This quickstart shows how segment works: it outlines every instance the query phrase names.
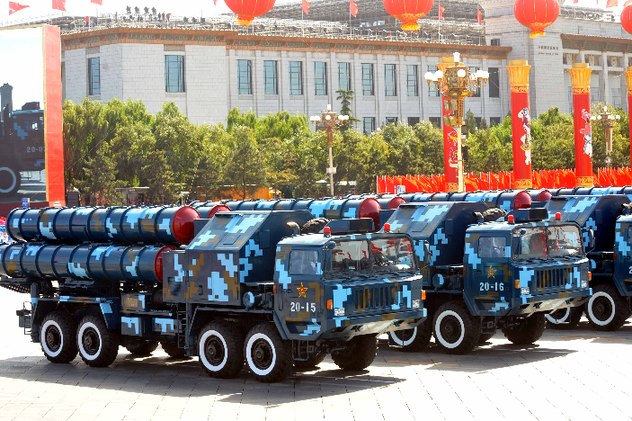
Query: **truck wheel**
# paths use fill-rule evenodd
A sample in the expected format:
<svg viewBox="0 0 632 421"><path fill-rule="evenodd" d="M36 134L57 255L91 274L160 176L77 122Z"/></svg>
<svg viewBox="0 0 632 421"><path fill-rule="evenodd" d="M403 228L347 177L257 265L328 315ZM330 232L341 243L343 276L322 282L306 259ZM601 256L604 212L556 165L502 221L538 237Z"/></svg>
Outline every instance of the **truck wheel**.
<svg viewBox="0 0 632 421"><path fill-rule="evenodd" d="M580 307L575 307L557 310L550 313L545 316L547 324L545 325L549 328L560 330L571 330L576 328L580 321L584 306L578 306Z"/></svg>
<svg viewBox="0 0 632 421"><path fill-rule="evenodd" d="M502 329L503 333L507 339L516 345L529 345L535 343L542 335L545 328L546 322L544 313L536 313L522 320L518 325Z"/></svg>
<svg viewBox="0 0 632 421"><path fill-rule="evenodd" d="M0 164L0 194L10 194L14 193L19 189L21 182L21 176L19 172L7 166Z"/></svg>
<svg viewBox="0 0 632 421"><path fill-rule="evenodd" d="M125 347L132 355L137 356L149 356L158 346L158 341L145 340L141 339L131 339L126 343Z"/></svg>
<svg viewBox="0 0 632 421"><path fill-rule="evenodd" d="M479 342L480 334L480 326L475 321L463 304L458 302L449 302L442 305L438 310L435 316L433 324L435 338L438 345L445 351L452 354L464 354L472 351Z"/></svg>
<svg viewBox="0 0 632 421"><path fill-rule="evenodd" d="M290 343L281 339L274 324L270 323L261 323L253 327L249 332L246 338L245 349L245 354L247 366L255 376L257 380L268 383L281 381L290 375L293 364L292 352Z"/></svg>
<svg viewBox="0 0 632 421"><path fill-rule="evenodd" d="M312 369L319 365L326 357L326 352L323 351L319 351L306 360L304 361L300 361L294 360L294 366L299 369Z"/></svg>
<svg viewBox="0 0 632 421"><path fill-rule="evenodd" d="M77 342L81 359L88 365L94 367L106 367L113 363L117 356L119 343L116 333L109 331L103 321L102 317L94 315L87 315L79 323L77 334Z"/></svg>
<svg viewBox="0 0 632 421"><path fill-rule="evenodd" d="M337 366L344 370L358 371L363 370L372 364L375 358L377 351L377 339L376 335L363 335L356 336L346 343L345 347L340 350L336 350L331 353L332 359Z"/></svg>
<svg viewBox="0 0 632 421"><path fill-rule="evenodd" d="M432 324L428 321L424 321L419 325L412 329L401 330L389 332L389 346L395 347L404 352L417 352L427 350L432 336Z"/></svg>
<svg viewBox="0 0 632 421"><path fill-rule="evenodd" d="M70 362L76 357L78 350L75 340L76 330L77 329L76 322L71 316L64 312L60 311L55 311L48 314L44 319L41 325L40 332L40 341L42 350L47 359L54 363L66 363Z"/></svg>
<svg viewBox="0 0 632 421"><path fill-rule="evenodd" d="M592 327L598 330L611 331L619 329L630 315L629 303L627 299L620 296L617 290L613 285L599 284L593 290L593 294L589 299L586 305L586 313L589 321Z"/></svg>
<svg viewBox="0 0 632 421"><path fill-rule="evenodd" d="M209 376L220 378L233 378L239 373L244 364L243 348L243 337L237 328L231 324L218 321L212 321L204 327L200 333L198 344L198 352L200 364L205 370Z"/></svg>
<svg viewBox="0 0 632 421"><path fill-rule="evenodd" d="M184 349L180 348L175 342L161 341L160 344L163 349L171 358L178 359L182 359L186 358L186 354Z"/></svg>

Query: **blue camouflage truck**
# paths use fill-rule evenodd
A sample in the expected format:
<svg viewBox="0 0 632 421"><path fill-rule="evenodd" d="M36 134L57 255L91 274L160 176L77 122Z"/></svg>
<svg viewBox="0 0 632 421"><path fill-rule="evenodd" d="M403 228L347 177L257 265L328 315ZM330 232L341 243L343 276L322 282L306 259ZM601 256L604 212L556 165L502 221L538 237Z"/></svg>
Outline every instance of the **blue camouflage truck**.
<svg viewBox="0 0 632 421"><path fill-rule="evenodd" d="M624 194L606 194L604 195L592 195L552 197L546 204L550 219L558 212L563 220L574 221L581 226L584 245L591 265L592 278L590 282L593 294L584 306L556 311L547 316L549 326L564 329L574 329L578 324L584 311L591 326L598 330L618 330L631 314L632 280L632 215L630 215L630 199Z"/></svg>
<svg viewBox="0 0 632 421"><path fill-rule="evenodd" d="M422 350L427 347L433 333L438 346L449 353L461 354L469 352L492 336L499 327L512 343L522 345L532 344L540 338L545 327L545 314L554 310L582 305L590 294L588 260L584 253L579 226L573 222L545 221L547 214L544 209L529 209L515 210L507 216L507 221L497 219L505 213L497 209L489 209L485 203L463 202L427 202L401 205L385 225L384 230L407 233L413 238L416 252L420 260L429 259L429 263L422 271L427 298L428 320L415 329L389 333L391 344L410 351ZM556 242L560 248L545 249L546 242Z"/></svg>
<svg viewBox="0 0 632 421"><path fill-rule="evenodd" d="M322 234L300 232L320 231L322 224L306 211L241 211L217 213L212 219L195 219L192 241L180 246L138 245L137 240L164 238L150 233L157 230L172 232L172 220L157 220L158 211L143 211L135 217L121 210L113 217L94 217L95 223L81 226L88 211L76 217L76 223L69 223L74 236L68 236L64 214L11 220L8 224L25 233L38 219L43 221L42 236L22 234L30 240L0 247L0 286L31 294L31 307L19 310L20 325L30 330L31 340L39 342L47 359L55 363L70 363L78 353L87 365L101 367L114 363L120 345L139 355L150 353L160 344L171 357L198 356L202 367L211 377L234 378L245 364L258 380L266 382L280 381L290 374L292 367L314 367L329 353L336 365L345 370L361 370L370 365L376 355L378 334L400 329L412 329L423 320L422 281L409 235L399 234L348 233L354 224L347 220L335 227L326 227ZM51 241L63 237L81 239L87 231L94 238L99 233L104 221L109 237L136 239L133 244L84 242L75 245Z"/></svg>

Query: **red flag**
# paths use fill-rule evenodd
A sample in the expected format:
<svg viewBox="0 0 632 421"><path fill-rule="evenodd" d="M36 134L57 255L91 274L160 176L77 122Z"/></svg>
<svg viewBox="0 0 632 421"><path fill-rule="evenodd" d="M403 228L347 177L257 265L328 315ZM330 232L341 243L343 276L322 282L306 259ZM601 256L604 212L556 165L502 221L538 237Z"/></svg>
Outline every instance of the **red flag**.
<svg viewBox="0 0 632 421"><path fill-rule="evenodd" d="M606 7L604 8L611 8L618 7L618 0L607 0Z"/></svg>
<svg viewBox="0 0 632 421"><path fill-rule="evenodd" d="M27 5L23 5L16 2L9 2L9 15L10 15L28 7L30 7Z"/></svg>
<svg viewBox="0 0 632 421"><path fill-rule="evenodd" d="M303 13L307 15L309 14L309 10L311 6L311 5L308 0L302 0L302 9Z"/></svg>
<svg viewBox="0 0 632 421"><path fill-rule="evenodd" d="M358 5L356 4L354 0L350 0L350 12L351 16L356 17L357 14L359 10Z"/></svg>
<svg viewBox="0 0 632 421"><path fill-rule="evenodd" d="M67 0L52 0L52 8L55 9L62 11L66 11L65 5L65 1Z"/></svg>
<svg viewBox="0 0 632 421"><path fill-rule="evenodd" d="M443 6L439 5L438 12L438 19L441 20L445 20L444 16L445 8Z"/></svg>
<svg viewBox="0 0 632 421"><path fill-rule="evenodd" d="M91 0L91 3L101 5L103 5L103 0Z"/></svg>
<svg viewBox="0 0 632 421"><path fill-rule="evenodd" d="M479 7L478 9L477 7L477 22L480 26L482 23L482 18L483 20L482 12Z"/></svg>

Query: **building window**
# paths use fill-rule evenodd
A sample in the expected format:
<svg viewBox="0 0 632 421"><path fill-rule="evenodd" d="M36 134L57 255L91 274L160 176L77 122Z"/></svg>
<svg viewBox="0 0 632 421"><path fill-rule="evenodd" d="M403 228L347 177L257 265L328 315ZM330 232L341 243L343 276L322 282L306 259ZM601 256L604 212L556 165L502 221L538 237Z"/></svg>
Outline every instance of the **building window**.
<svg viewBox="0 0 632 421"><path fill-rule="evenodd" d="M407 90L408 96L415 97L419 96L418 70L418 65L407 65Z"/></svg>
<svg viewBox="0 0 632 421"><path fill-rule="evenodd" d="M481 95L481 91L480 87L477 87L473 95L470 96L475 97L480 97ZM470 73L474 74L477 70L477 68L475 67L469 67L469 69Z"/></svg>
<svg viewBox="0 0 632 421"><path fill-rule="evenodd" d="M440 88L436 87L435 84L431 83L431 84L428 91L428 96L433 97L439 97L440 95ZM435 73L438 69L436 65L429 65L428 68L428 72L433 73Z"/></svg>
<svg viewBox="0 0 632 421"><path fill-rule="evenodd" d="M251 60L238 60L238 95L252 95L252 64Z"/></svg>
<svg viewBox="0 0 632 421"><path fill-rule="evenodd" d="M185 92L184 67L184 55L165 55L165 91L174 93L181 92Z"/></svg>
<svg viewBox="0 0 632 421"><path fill-rule="evenodd" d="M88 58L88 94L92 96L93 95L101 95L100 82L100 57Z"/></svg>
<svg viewBox="0 0 632 421"><path fill-rule="evenodd" d="M398 122L398 117L386 117L385 120L386 124L393 124Z"/></svg>
<svg viewBox="0 0 632 421"><path fill-rule="evenodd" d="M490 41L490 45L493 46L500 46L500 39L498 38L492 38Z"/></svg>
<svg viewBox="0 0 632 421"><path fill-rule="evenodd" d="M362 82L363 96L372 96L375 94L374 89L374 65L371 63L362 63Z"/></svg>
<svg viewBox="0 0 632 421"><path fill-rule="evenodd" d="M339 63L338 64L339 90L351 91L351 64L347 62Z"/></svg>
<svg viewBox="0 0 632 421"><path fill-rule="evenodd" d="M430 117L429 120L433 126L437 128L441 128L441 117Z"/></svg>
<svg viewBox="0 0 632 421"><path fill-rule="evenodd" d="M492 126L499 125L501 122L501 118L499 117L490 117L490 126Z"/></svg>
<svg viewBox="0 0 632 421"><path fill-rule="evenodd" d="M364 134L368 135L369 134L376 130L376 118L374 117L364 117L363 120L363 130Z"/></svg>
<svg viewBox="0 0 632 421"><path fill-rule="evenodd" d="M303 63L299 61L290 61L289 64L290 90L290 95L303 95Z"/></svg>
<svg viewBox="0 0 632 421"><path fill-rule="evenodd" d="M396 64L385 64L385 73L384 77L385 89L385 96L397 96L397 85Z"/></svg>
<svg viewBox="0 0 632 421"><path fill-rule="evenodd" d="M489 76L489 98L499 98L500 96L499 70L499 68L492 67L488 68Z"/></svg>
<svg viewBox="0 0 632 421"><path fill-rule="evenodd" d="M414 126L420 122L420 118L418 117L408 117L407 119L408 125L413 126Z"/></svg>
<svg viewBox="0 0 632 421"><path fill-rule="evenodd" d="M327 83L327 62L314 62L314 77L315 95L319 96L323 96L328 94Z"/></svg>
<svg viewBox="0 0 632 421"><path fill-rule="evenodd" d="M277 61L271 60L264 60L264 95L278 95L278 66Z"/></svg>

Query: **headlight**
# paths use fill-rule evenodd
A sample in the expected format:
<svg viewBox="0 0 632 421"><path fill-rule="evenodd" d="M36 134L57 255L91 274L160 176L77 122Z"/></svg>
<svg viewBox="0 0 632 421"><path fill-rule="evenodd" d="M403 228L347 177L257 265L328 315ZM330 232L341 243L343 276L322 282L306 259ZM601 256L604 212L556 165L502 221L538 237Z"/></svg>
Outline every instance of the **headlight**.
<svg viewBox="0 0 632 421"><path fill-rule="evenodd" d="M345 309L344 307L340 307L338 308L334 308L334 316L336 317L340 317L345 316Z"/></svg>
<svg viewBox="0 0 632 421"><path fill-rule="evenodd" d="M413 309L417 309L421 307L420 306L421 300L419 299L414 299L412 302L412 307Z"/></svg>
<svg viewBox="0 0 632 421"><path fill-rule="evenodd" d="M581 282L581 288L588 288L589 284L589 281L586 279L582 279Z"/></svg>
<svg viewBox="0 0 632 421"><path fill-rule="evenodd" d="M520 294L523 295L530 295L530 288L528 287L521 287L520 290Z"/></svg>

